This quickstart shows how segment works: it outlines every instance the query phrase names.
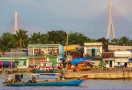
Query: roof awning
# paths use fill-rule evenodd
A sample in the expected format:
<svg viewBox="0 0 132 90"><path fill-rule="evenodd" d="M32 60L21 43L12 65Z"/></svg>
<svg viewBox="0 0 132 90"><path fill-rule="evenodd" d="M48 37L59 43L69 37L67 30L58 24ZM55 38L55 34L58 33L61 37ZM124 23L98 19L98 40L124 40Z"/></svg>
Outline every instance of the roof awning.
<svg viewBox="0 0 132 90"><path fill-rule="evenodd" d="M92 58L76 58L74 59L69 63L73 64L77 64L81 62L83 62L87 60L92 60Z"/></svg>

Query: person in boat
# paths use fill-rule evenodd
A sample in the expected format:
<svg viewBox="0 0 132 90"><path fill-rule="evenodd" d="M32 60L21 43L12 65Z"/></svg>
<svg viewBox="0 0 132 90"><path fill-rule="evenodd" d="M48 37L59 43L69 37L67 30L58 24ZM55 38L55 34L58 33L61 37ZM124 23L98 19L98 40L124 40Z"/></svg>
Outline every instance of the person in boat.
<svg viewBox="0 0 132 90"><path fill-rule="evenodd" d="M60 76L60 80L65 80L64 75L64 73L61 73Z"/></svg>
<svg viewBox="0 0 132 90"><path fill-rule="evenodd" d="M10 82L12 81L12 75L10 74L7 79L9 83Z"/></svg>
<svg viewBox="0 0 132 90"><path fill-rule="evenodd" d="M15 82L21 82L22 77L23 79L23 74L20 75L16 74L15 77Z"/></svg>
<svg viewBox="0 0 132 90"><path fill-rule="evenodd" d="M37 82L36 77L32 77L32 83L36 83Z"/></svg>

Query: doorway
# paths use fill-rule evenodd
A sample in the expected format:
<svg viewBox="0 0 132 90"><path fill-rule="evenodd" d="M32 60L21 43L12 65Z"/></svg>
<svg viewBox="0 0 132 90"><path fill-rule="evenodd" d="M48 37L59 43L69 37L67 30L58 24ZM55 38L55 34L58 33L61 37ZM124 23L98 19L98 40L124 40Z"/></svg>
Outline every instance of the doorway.
<svg viewBox="0 0 132 90"><path fill-rule="evenodd" d="M95 49L92 49L92 56L95 56Z"/></svg>

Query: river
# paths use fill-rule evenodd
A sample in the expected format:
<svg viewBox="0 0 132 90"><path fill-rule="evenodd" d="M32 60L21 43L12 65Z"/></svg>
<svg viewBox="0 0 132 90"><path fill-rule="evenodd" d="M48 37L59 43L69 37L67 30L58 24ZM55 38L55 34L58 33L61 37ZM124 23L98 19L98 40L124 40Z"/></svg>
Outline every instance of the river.
<svg viewBox="0 0 132 90"><path fill-rule="evenodd" d="M74 87L62 86L58 87L57 85L57 87L53 86L47 87L49 86L44 87L44 86L39 87L41 86L37 87L7 87L2 84L3 78L0 78L0 90L91 90L95 89L102 90L100 89L107 90L120 90L118 89L125 90L132 90L132 80L109 80L95 79L97 80L93 79L95 80L91 79L86 80L79 86Z"/></svg>

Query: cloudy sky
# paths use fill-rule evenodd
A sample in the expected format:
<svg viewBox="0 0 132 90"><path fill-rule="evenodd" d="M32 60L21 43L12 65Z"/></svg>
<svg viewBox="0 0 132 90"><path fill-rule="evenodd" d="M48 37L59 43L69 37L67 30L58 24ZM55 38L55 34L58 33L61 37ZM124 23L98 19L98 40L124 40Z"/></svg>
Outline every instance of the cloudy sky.
<svg viewBox="0 0 132 90"><path fill-rule="evenodd" d="M29 34L36 32L47 33L47 31L58 30L62 30L68 32L72 31L75 32L79 32L91 38L98 39L96 38L106 37L107 28L108 24L108 8L110 0L0 0L0 35L2 35L4 31L5 32L9 32L13 33L14 25L14 12L17 11L18 15L18 26L20 29L24 29L28 31ZM132 25L132 8L131 3L132 5L132 0L113 0L113 17L115 32L116 38L119 38L123 36L123 35L128 37L132 39L131 31Z"/></svg>

